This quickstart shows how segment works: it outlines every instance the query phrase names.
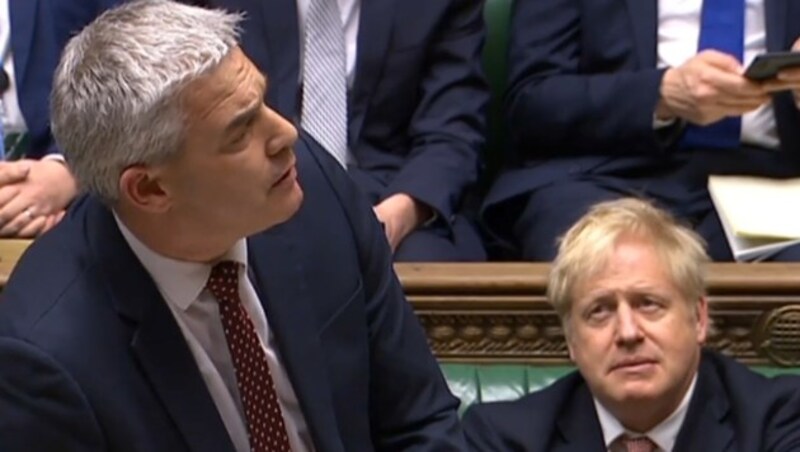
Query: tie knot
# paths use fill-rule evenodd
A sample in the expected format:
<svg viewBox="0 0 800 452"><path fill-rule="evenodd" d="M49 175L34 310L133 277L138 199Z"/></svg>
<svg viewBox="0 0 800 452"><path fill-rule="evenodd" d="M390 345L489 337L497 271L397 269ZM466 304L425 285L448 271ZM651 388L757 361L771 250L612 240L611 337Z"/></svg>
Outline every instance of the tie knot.
<svg viewBox="0 0 800 452"><path fill-rule="evenodd" d="M620 436L620 442L623 447L623 450L627 452L653 452L657 450L657 446L648 437L644 436L633 438L626 435Z"/></svg>
<svg viewBox="0 0 800 452"><path fill-rule="evenodd" d="M209 291L216 297L219 302L231 303L239 301L238 292L238 264L233 261L222 261L213 266L206 285Z"/></svg>

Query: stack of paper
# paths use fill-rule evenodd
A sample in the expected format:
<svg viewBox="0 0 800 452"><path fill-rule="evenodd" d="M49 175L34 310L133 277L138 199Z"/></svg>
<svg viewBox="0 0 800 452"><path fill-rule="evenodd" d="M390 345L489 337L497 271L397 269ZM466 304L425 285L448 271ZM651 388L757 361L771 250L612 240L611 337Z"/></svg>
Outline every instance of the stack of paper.
<svg viewBox="0 0 800 452"><path fill-rule="evenodd" d="M790 179L772 179L742 176L710 176L708 185L710 195L718 213L730 246L737 261L756 261L765 259L788 246L800 243L800 178Z"/></svg>

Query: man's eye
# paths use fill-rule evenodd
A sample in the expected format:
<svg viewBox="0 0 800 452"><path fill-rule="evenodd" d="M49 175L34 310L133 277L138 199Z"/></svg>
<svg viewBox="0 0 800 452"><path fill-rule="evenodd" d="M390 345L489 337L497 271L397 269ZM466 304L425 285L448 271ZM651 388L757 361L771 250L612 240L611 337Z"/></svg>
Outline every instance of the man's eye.
<svg viewBox="0 0 800 452"><path fill-rule="evenodd" d="M611 310L609 306L605 304L597 304L589 309L587 313L587 317L591 320L601 320L609 316L611 312Z"/></svg>
<svg viewBox="0 0 800 452"><path fill-rule="evenodd" d="M246 139L249 135L249 128L248 128L243 131L235 136L230 142L232 145L240 144L246 140Z"/></svg>
<svg viewBox="0 0 800 452"><path fill-rule="evenodd" d="M661 302L653 298L645 297L640 301L639 305L642 310L647 311L654 311L659 309L663 306Z"/></svg>

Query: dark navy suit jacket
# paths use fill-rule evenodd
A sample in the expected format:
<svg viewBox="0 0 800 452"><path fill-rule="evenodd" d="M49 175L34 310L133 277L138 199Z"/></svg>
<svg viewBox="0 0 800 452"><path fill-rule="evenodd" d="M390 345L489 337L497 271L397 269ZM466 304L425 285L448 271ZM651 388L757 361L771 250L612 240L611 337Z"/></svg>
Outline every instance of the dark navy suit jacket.
<svg viewBox="0 0 800 452"><path fill-rule="evenodd" d="M78 199L58 227L32 244L15 269L0 302L0 437L3 451L161 451L226 452L234 449L175 319L151 279L123 239L109 210L92 197ZM464 450L463 438L456 412L458 401L449 392L418 323L393 272L388 245L367 201L334 160L319 148L310 150L303 140L297 146L299 179L306 195L301 209L290 221L247 239L251 274L317 451L420 450Z"/></svg>
<svg viewBox="0 0 800 452"><path fill-rule="evenodd" d="M52 84L52 79L59 56L55 39L52 13L49 0L9 0L9 6L11 33L10 45L13 53L18 101L29 132L31 145L27 157L38 158L44 155L58 152L50 132L49 111L49 97Z"/></svg>
<svg viewBox="0 0 800 452"><path fill-rule="evenodd" d="M654 130L653 119L664 69L657 69L657 0L516 0L513 5L509 57L509 86L505 101L514 149L513 168L501 174L487 196L484 206L484 218L498 232L504 227L492 221L504 217L493 210L505 201L560 180L609 175L621 175L632 178L647 176L676 163L672 160L680 130ZM800 3L792 0L764 0L768 51L788 50L800 35ZM800 115L789 92L775 95L773 101L782 151L786 156L785 173L776 176L800 175ZM678 194L664 193L665 198L679 198Z"/></svg>
<svg viewBox="0 0 800 452"><path fill-rule="evenodd" d="M714 352L704 351L694 392L685 418L676 439L674 451L728 451L751 452L768 451L775 452L800 450L800 377L786 376L769 379L757 374L731 359ZM464 426L469 448L476 451L555 452L606 452L605 442L589 388L579 373L575 372L558 380L546 389L528 395L516 401L492 403L471 407L464 416Z"/></svg>
<svg viewBox="0 0 800 452"><path fill-rule="evenodd" d="M431 206L446 220L456 212L465 189L477 179L478 157L485 140L485 111L489 95L482 71L480 54L485 36L482 2L474 0L361 0L355 78L349 98L349 144L358 165L349 171L360 187L377 200L398 192L405 192ZM210 5L248 12L242 46L254 62L269 75L268 103L289 118L297 118L299 111L298 80L300 47L296 0L206 0Z"/></svg>

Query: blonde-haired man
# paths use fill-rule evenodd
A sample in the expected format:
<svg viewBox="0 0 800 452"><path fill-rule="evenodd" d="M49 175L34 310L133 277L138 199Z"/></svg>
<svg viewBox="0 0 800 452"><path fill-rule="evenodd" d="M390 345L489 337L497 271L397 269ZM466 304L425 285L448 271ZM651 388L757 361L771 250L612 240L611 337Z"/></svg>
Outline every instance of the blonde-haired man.
<svg viewBox="0 0 800 452"><path fill-rule="evenodd" d="M708 259L700 236L675 221L670 215L638 199L625 199L597 204L564 235L551 273L548 296L562 320L570 355L579 369L545 389L515 401L476 406L469 410L464 420L470 445L476 450L551 451L721 451L798 450L800 446L800 379L793 377L766 378L717 353L702 349L709 326L708 307L704 286L704 272Z"/></svg>

